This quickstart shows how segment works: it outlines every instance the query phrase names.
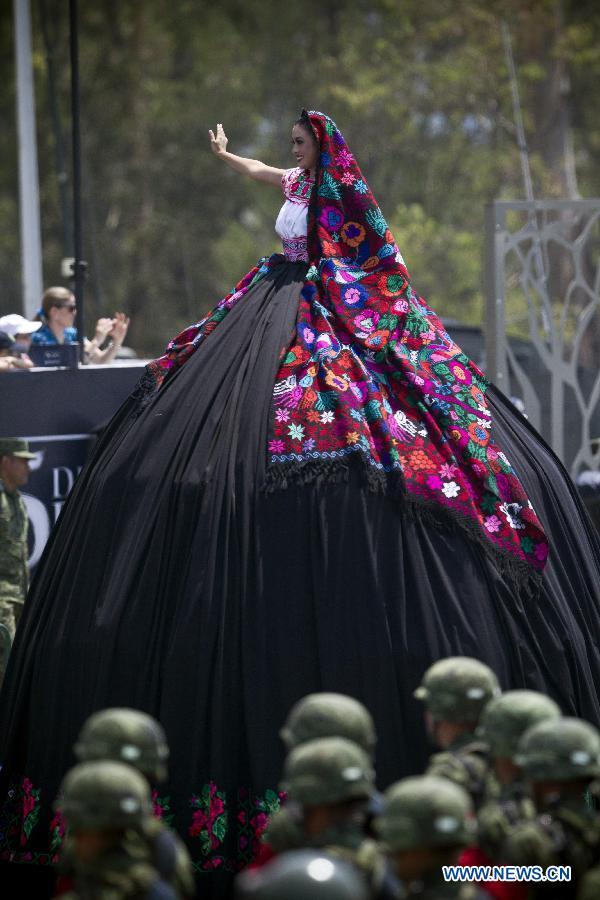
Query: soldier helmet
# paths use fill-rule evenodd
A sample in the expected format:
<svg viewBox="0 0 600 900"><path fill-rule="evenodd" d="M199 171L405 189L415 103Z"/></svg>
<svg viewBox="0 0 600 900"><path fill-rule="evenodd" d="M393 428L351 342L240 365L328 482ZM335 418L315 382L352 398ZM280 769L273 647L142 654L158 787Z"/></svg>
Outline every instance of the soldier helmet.
<svg viewBox="0 0 600 900"><path fill-rule="evenodd" d="M167 776L166 763L169 753L167 742L162 726L151 716L141 711L125 708L111 708L94 713L85 722L74 747L75 756L80 761L107 759L124 762L136 768L152 783L159 783L165 781Z"/></svg>
<svg viewBox="0 0 600 900"><path fill-rule="evenodd" d="M403 779L390 787L384 794L384 803L381 815L374 820L374 827L388 852L395 852L428 847L452 847L465 846L472 842L474 836L475 822L471 800L466 791L446 778L434 776L417 776Z"/></svg>
<svg viewBox="0 0 600 900"><path fill-rule="evenodd" d="M63 780L55 806L63 814L68 827L75 830L96 830L100 831L133 827L140 828L152 815L152 806L150 788L144 777L130 766L114 761L82 762L70 770Z"/></svg>
<svg viewBox="0 0 600 900"><path fill-rule="evenodd" d="M590 779L600 775L600 734L596 728L588 722L575 718L566 717L555 720L543 721L531 727L522 735L514 759L515 763L522 767L527 778L535 782L556 780L563 781Z"/></svg>
<svg viewBox="0 0 600 900"><path fill-rule="evenodd" d="M488 666L476 659L468 657L448 657L433 664L424 674L421 684L413 693L416 698L422 700L433 717L440 721L463 722L477 722L484 707L492 698L500 695L500 688L495 674Z"/></svg>
<svg viewBox="0 0 600 900"><path fill-rule="evenodd" d="M335 693L314 693L306 696L297 702L290 711L280 734L288 750L308 741L326 737L342 737L352 741L362 747L369 755L373 754L376 738L373 720L368 710L361 702L347 695Z"/></svg>
<svg viewBox="0 0 600 900"><path fill-rule="evenodd" d="M343 738L331 737L310 741L295 748L286 757L281 788L289 793L290 799L304 806L341 803L352 800L369 800L375 789L375 777L370 758L361 747Z"/></svg>
<svg viewBox="0 0 600 900"><path fill-rule="evenodd" d="M282 854L263 868L244 872L236 879L236 898L256 897L260 900L305 900L309 897L313 900L367 900L369 895L365 881L355 868L348 863L319 853L313 850L298 850Z"/></svg>
<svg viewBox="0 0 600 900"><path fill-rule="evenodd" d="M539 722L558 719L561 715L558 705L546 695L531 690L512 690L492 699L486 706L481 716L479 725L476 732L477 736L487 742L493 756L497 758L515 756L521 735L529 728Z"/></svg>

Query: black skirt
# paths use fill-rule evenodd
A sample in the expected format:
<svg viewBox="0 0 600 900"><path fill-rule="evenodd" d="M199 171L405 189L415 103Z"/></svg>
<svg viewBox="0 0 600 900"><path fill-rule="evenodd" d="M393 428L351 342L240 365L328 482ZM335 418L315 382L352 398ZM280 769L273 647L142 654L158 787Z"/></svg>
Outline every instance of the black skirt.
<svg viewBox="0 0 600 900"><path fill-rule="evenodd" d="M548 534L551 550L539 596L520 595L501 576L492 559L459 528L445 531L402 507L401 501L372 493L357 470L347 480L264 491L272 391L281 356L292 338L306 265L284 262L248 292L148 404L134 393L113 418L71 494L38 568L18 631L0 703L0 859L47 864L56 852L63 827L50 808L61 778L73 761L72 745L85 718L95 709L123 705L146 710L163 722L171 748L169 783L156 799L164 815L185 838L199 873L235 871L251 858L269 812L277 806L283 748L277 733L292 703L308 692L326 690L353 694L369 706L378 729L377 768L380 787L423 768L428 753L420 706L411 696L427 666L450 653L476 656L494 668L504 688L527 687L549 692L565 711L599 723L600 550L597 537L561 464L531 426L495 388L488 395L494 419L493 438L511 460Z"/></svg>

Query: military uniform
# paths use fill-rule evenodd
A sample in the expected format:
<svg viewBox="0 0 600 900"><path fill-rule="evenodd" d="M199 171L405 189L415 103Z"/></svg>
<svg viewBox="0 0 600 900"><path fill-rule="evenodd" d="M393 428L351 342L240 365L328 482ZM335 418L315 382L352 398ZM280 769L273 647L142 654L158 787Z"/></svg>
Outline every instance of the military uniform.
<svg viewBox="0 0 600 900"><path fill-rule="evenodd" d="M448 657L433 664L425 673L421 683L414 693L415 698L423 701L434 721L454 723L469 726L449 747L431 757L426 773L431 776L447 778L468 792L476 809L495 791L495 780L491 772L488 745L476 736L475 731L481 714L488 702L501 694L496 676L488 666L478 660L468 657Z"/></svg>
<svg viewBox="0 0 600 900"><path fill-rule="evenodd" d="M149 851L143 829L152 823L153 817L150 789L144 778L134 769L129 766L111 761L79 763L64 778L56 805L63 814L70 836L67 848L72 866L74 890L65 896L85 900L178 900L183 896L164 879L160 870L160 863ZM98 843L95 851L83 853L77 849L80 835L93 835Z"/></svg>
<svg viewBox="0 0 600 900"><path fill-rule="evenodd" d="M138 710L126 708L110 708L93 713L85 722L74 746L75 757L82 762L109 760L126 763L132 766L146 778L151 786L164 782L167 777L167 762L169 751L165 733L160 723L148 714ZM187 850L181 839L158 818L152 817L145 822L139 834L147 842L147 848L154 865L166 881L173 886L179 896L192 898L195 894L195 885L192 864ZM66 859L63 863L63 872L67 863Z"/></svg>
<svg viewBox="0 0 600 900"><path fill-rule="evenodd" d="M367 753L358 745L343 738L330 737L305 742L294 748L286 759L281 787L289 796L289 806L277 814L267 830L266 840L280 851L291 847L318 848L328 855L351 864L364 876L371 900L399 900L403 895L401 887L374 841L365 836L364 827L368 802L375 791L372 763ZM364 804L362 815L355 811L342 820L329 825L318 834L306 834L304 822L305 807L326 806L334 807L353 801Z"/></svg>
<svg viewBox="0 0 600 900"><path fill-rule="evenodd" d="M499 789L491 768L490 754L488 745L476 737L474 733L466 733L457 738L446 750L432 755L425 773L427 775L446 778L466 790L470 795L476 809L480 808L486 799L498 795Z"/></svg>
<svg viewBox="0 0 600 900"><path fill-rule="evenodd" d="M512 760L517 752L519 742L523 734L535 724L545 721L557 721L560 717L560 710L556 703L542 693L526 690L513 690L504 693L487 704L483 712L476 734L488 743L492 760ZM478 845L493 863L502 862L501 856L504 845L513 828L521 823L534 821L536 810L520 772L516 770L514 780L500 786L498 796L486 796L485 801L478 813Z"/></svg>
<svg viewBox="0 0 600 900"><path fill-rule="evenodd" d="M28 518L25 505L18 490L9 491L0 479L0 625L3 629L0 639L0 685L3 677L10 644L14 638L16 626L28 589ZM11 455L26 459L34 459L36 454L30 453L27 442L19 439L0 439L0 456Z"/></svg>
<svg viewBox="0 0 600 900"><path fill-rule="evenodd" d="M509 833L503 849L503 858L514 865L571 866L571 879L570 883L550 882L536 882L530 884L530 897L538 898L576 897L580 887L583 891L586 873L590 872L588 887L593 881L592 871L600 859L600 818L586 801L583 785L597 776L600 771L600 735L594 727L587 723L573 718L564 718L557 721L542 722L528 730L521 739L515 761L522 766L528 780L542 785L546 782L555 789L538 811L535 820L520 823ZM581 794L575 794L560 787L570 782L582 785Z"/></svg>
<svg viewBox="0 0 600 900"><path fill-rule="evenodd" d="M472 802L466 790L444 779L433 776L419 776L404 779L389 788L384 795L382 813L375 820L375 826L385 851L398 867L398 876L403 877L403 866L414 850L422 870L417 876L411 877L406 889L406 896L432 900L439 898L456 898L460 900L484 900L488 896L475 885L444 881L441 865L429 863L424 869L418 852L425 849L432 852L457 851L473 842L475 829Z"/></svg>

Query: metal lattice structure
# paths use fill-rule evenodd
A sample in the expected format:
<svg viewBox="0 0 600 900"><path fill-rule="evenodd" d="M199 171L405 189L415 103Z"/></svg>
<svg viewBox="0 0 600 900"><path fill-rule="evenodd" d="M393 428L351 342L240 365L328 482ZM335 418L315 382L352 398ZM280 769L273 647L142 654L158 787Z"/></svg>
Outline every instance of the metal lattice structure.
<svg viewBox="0 0 600 900"><path fill-rule="evenodd" d="M495 201L486 208L486 354L488 375L507 395L521 397L530 420L552 447L574 477L584 469L600 470L600 200L575 201Z"/></svg>

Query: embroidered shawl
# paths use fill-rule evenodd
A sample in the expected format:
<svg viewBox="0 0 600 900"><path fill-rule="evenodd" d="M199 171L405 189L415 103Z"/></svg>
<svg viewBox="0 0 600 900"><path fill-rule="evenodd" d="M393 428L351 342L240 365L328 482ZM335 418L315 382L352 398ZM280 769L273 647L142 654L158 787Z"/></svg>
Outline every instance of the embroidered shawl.
<svg viewBox="0 0 600 900"><path fill-rule="evenodd" d="M412 287L406 266L384 217L339 129L330 118L319 112L308 113L320 148L320 161L310 203L308 222L309 269L299 304L296 334L281 363L274 387L266 489L284 488L291 482L347 478L352 464L365 476L370 488L398 497L404 508L441 526L463 528L487 550L492 552L501 569L521 582L544 567L549 550L543 529L506 455L490 441L491 416L485 399L486 377L452 340L438 317ZM166 354L148 367L155 388L168 372L182 364L243 296L281 257L263 258L203 320L180 334L168 345Z"/></svg>

